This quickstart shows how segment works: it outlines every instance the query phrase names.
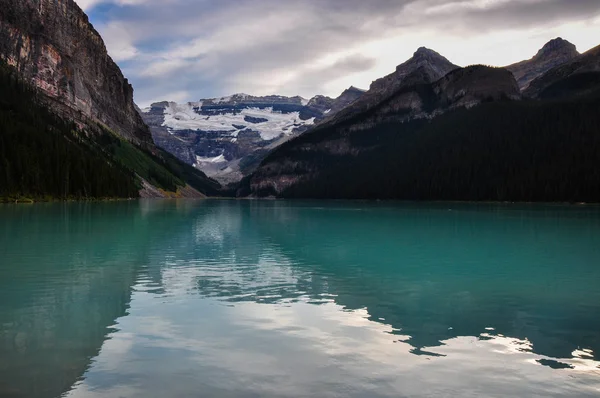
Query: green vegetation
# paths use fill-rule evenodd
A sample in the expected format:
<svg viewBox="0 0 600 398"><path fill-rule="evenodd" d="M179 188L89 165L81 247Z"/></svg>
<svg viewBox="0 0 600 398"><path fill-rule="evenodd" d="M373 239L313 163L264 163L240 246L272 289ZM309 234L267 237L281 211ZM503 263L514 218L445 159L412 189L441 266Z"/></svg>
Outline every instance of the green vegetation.
<svg viewBox="0 0 600 398"><path fill-rule="evenodd" d="M207 195L219 194L220 185L200 171L182 163L170 154L156 148L145 149L127 141L100 125L88 130L81 130L73 123L65 121L53 114L42 102L37 91L25 82L21 81L11 67L0 64L0 201L59 200L71 199L130 198L138 197L142 178L157 187L173 193L187 184Z"/></svg>
<svg viewBox="0 0 600 398"><path fill-rule="evenodd" d="M175 176L155 159L150 153L142 149L110 132L107 132L98 139L98 143L103 151L120 164L130 170L135 170L136 174L153 185L168 191L176 191L178 186L184 186L185 182Z"/></svg>

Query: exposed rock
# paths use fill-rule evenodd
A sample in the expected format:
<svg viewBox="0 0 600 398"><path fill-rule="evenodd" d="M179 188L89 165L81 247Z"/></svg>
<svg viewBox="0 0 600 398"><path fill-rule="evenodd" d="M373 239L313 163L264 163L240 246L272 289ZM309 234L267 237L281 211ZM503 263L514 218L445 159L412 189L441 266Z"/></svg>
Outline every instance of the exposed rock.
<svg viewBox="0 0 600 398"><path fill-rule="evenodd" d="M458 67L436 52L421 46L409 60L397 66L396 71L382 78L375 80L371 85L369 90L349 105L340 110L335 116L327 119L320 124L335 124L353 117L357 114L367 111L377 106L404 87L411 86L417 84L434 82Z"/></svg>
<svg viewBox="0 0 600 398"><path fill-rule="evenodd" d="M250 116L245 116L243 120L249 123L256 124L264 123L269 121L269 119L263 118L254 117ZM237 125L233 125L234 127Z"/></svg>
<svg viewBox="0 0 600 398"><path fill-rule="evenodd" d="M524 91L524 95L535 98L542 97L542 98L573 94L582 95L599 89L600 85L600 45L562 65L556 67L531 82L530 86Z"/></svg>
<svg viewBox="0 0 600 398"><path fill-rule="evenodd" d="M425 73L424 80L431 81L435 81L458 67L436 52L421 46L414 54L412 58L397 67L395 72L382 78L376 80L371 84L369 92L375 92L386 93L393 92L397 87L403 83L405 79L417 69L422 68Z"/></svg>
<svg viewBox="0 0 600 398"><path fill-rule="evenodd" d="M133 101L133 89L118 67L108 55L103 40L90 23L86 15L73 0L0 0L0 57L18 70L25 79L30 81L47 96L52 107L60 114L84 124L94 125L88 121L101 123L127 139L138 143L152 145L152 139L147 127L136 110Z"/></svg>
<svg viewBox="0 0 600 398"><path fill-rule="evenodd" d="M335 100L329 97L318 95L309 100L307 106L303 108L300 112L300 117L304 120L315 117L316 121L322 119L326 113L330 112L331 109Z"/></svg>
<svg viewBox="0 0 600 398"><path fill-rule="evenodd" d="M328 111L324 117L333 117L342 110L352 104L363 96L367 91L352 86L347 89L337 98L333 101Z"/></svg>
<svg viewBox="0 0 600 398"><path fill-rule="evenodd" d="M438 102L435 107L438 109L444 109L462 107L470 107L478 104L482 102L504 100L504 99L515 100L520 99L519 87L510 72L502 68L495 68L478 65L457 69L449 73L433 85L436 94L438 98Z"/></svg>
<svg viewBox="0 0 600 398"><path fill-rule="evenodd" d="M484 102L501 100L505 99L512 100L520 100L520 92L513 75L505 69L476 65L465 68L455 69L434 83L427 84L421 83L427 76L422 76L422 67L404 78L406 82L418 82L399 88L395 94L383 101L378 105L349 123L345 123L344 128L354 131L368 128L376 124L387 122L403 122L409 120L423 118L432 118L448 110L463 107L471 107Z"/></svg>
<svg viewBox="0 0 600 398"><path fill-rule="evenodd" d="M553 68L561 65L579 56L576 46L569 42L561 38L557 38L550 41L531 59L507 66L506 68L513 73L521 90L525 90L531 82Z"/></svg>

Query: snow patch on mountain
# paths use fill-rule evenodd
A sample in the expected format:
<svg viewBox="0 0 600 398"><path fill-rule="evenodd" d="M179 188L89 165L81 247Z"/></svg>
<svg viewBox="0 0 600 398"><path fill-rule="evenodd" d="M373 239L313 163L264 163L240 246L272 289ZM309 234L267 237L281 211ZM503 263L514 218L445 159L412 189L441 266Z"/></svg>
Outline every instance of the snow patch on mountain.
<svg viewBox="0 0 600 398"><path fill-rule="evenodd" d="M237 136L241 126L258 132L263 140L272 140L282 135L292 135L298 127L313 125L315 121L314 117L307 120L301 120L299 112L286 113L275 111L271 108L248 108L229 113L210 115L201 115L196 110L202 107L202 103L188 103L184 104L171 103L164 109L164 120L163 125L170 130L190 130L210 132L229 132L232 138ZM260 121L257 123L247 123L249 117Z"/></svg>
<svg viewBox="0 0 600 398"><path fill-rule="evenodd" d="M196 156L197 162L196 161L197 164L206 163L217 163L228 162L223 154L220 155L215 157L210 158L198 156Z"/></svg>

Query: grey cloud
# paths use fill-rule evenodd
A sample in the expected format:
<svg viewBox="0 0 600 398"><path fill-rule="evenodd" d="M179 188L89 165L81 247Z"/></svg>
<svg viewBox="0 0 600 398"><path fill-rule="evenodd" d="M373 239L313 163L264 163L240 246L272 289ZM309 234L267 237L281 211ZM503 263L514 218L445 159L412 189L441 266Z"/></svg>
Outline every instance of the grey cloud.
<svg viewBox="0 0 600 398"><path fill-rule="evenodd" d="M290 83L293 87L297 87L302 92L308 92L319 93L322 89L323 82L334 80L341 75L347 75L367 71L374 67L376 63L376 59L367 57L360 55L353 55L342 59L331 65L307 71L298 75L299 76ZM336 92L334 95L340 94Z"/></svg>
<svg viewBox="0 0 600 398"><path fill-rule="evenodd" d="M467 9L457 15L446 15L444 19L449 22L445 25L450 30L453 26L463 30L475 33L500 29L540 27L570 21L576 21L600 14L600 0L514 0L505 2L485 8L475 9Z"/></svg>
<svg viewBox="0 0 600 398"><path fill-rule="evenodd" d="M357 48L371 41L421 31L431 31L458 36L476 35L492 31L554 25L558 23L591 19L600 15L600 0L506 0L495 3L482 3L477 0L368 0L148 0L139 4L114 8L106 13L97 27L104 34L109 48L127 39L137 48L138 58L127 61L125 71L136 89L136 99L142 103L173 93L184 92L190 94L190 100L242 91L259 94L271 89L283 94L300 94L306 96L323 93L324 87L330 82L346 75L367 71L375 66L376 60L359 54ZM174 63L165 73L150 78L142 72L165 60ZM342 58L327 65L315 66L315 61L339 52ZM110 37L111 27L117 24L128 32L128 39L117 33ZM292 76L282 83L277 79L287 74ZM446 6L436 13L430 10L441 6ZM410 43L415 49L423 43Z"/></svg>

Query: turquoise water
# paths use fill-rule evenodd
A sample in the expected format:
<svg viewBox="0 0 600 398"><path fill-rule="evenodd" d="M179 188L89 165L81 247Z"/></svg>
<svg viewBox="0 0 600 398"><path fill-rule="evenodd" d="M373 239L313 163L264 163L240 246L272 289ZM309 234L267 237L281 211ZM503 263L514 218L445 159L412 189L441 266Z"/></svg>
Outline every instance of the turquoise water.
<svg viewBox="0 0 600 398"><path fill-rule="evenodd" d="M600 207L442 204L378 204L357 202L145 201L134 202L0 206L0 397L430 397L457 396L598 397L600 393Z"/></svg>

